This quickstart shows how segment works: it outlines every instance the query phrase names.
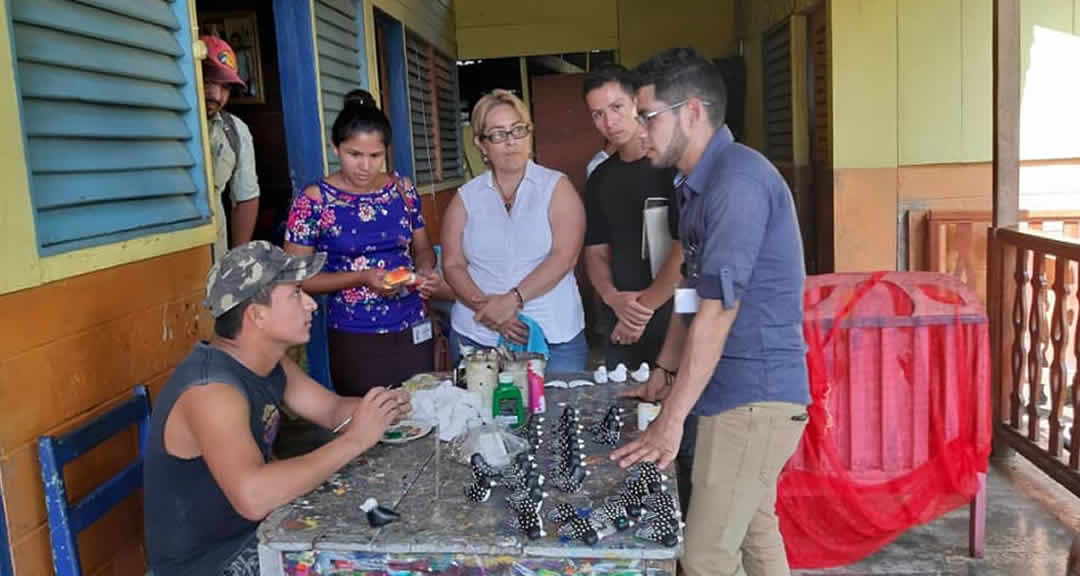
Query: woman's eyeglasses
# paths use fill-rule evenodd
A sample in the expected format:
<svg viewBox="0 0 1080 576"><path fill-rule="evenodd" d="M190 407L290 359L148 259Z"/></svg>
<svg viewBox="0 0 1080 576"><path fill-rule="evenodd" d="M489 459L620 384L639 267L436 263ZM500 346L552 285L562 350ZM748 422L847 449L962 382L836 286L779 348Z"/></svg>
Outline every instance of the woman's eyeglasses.
<svg viewBox="0 0 1080 576"><path fill-rule="evenodd" d="M493 143L501 143L506 141L510 138L517 140L523 139L530 134L532 127L528 124L520 124L513 127L509 130L494 130L483 135L483 139Z"/></svg>

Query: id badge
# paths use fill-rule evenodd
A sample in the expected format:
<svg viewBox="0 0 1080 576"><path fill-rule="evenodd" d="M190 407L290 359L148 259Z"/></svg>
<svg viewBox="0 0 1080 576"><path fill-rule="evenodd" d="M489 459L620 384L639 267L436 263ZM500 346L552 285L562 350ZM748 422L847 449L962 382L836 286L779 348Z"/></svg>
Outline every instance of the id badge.
<svg viewBox="0 0 1080 576"><path fill-rule="evenodd" d="M700 298L696 290L692 288L677 288L675 292L674 311L679 314L694 314L698 312Z"/></svg>
<svg viewBox="0 0 1080 576"><path fill-rule="evenodd" d="M412 326L412 336L414 345L418 345L431 340L433 335L431 320L426 320Z"/></svg>

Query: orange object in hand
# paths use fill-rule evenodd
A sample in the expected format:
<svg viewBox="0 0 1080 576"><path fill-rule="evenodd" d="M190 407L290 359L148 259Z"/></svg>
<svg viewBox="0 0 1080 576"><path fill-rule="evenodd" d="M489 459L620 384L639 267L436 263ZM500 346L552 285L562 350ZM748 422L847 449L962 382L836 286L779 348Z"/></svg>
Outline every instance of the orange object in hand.
<svg viewBox="0 0 1080 576"><path fill-rule="evenodd" d="M415 284L417 281L416 275L406 267L401 267L384 274L383 281L387 288L393 288Z"/></svg>

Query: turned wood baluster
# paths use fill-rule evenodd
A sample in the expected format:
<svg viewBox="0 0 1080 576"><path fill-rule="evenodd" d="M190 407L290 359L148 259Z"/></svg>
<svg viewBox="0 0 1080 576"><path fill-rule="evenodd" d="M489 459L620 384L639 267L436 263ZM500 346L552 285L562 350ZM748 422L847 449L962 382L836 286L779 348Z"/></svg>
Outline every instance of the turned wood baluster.
<svg viewBox="0 0 1080 576"><path fill-rule="evenodd" d="M1044 269L1045 259L1045 253L1034 251L1031 279L1032 296L1029 317L1030 348L1028 352L1029 392L1027 409L1028 421L1028 439L1037 444L1040 438L1040 420L1038 409L1041 386L1042 370L1040 347L1041 336L1040 321L1042 301L1044 297L1044 288L1047 282Z"/></svg>
<svg viewBox="0 0 1080 576"><path fill-rule="evenodd" d="M1027 251L1016 246L1016 259L1014 279L1015 289L1012 318L1013 328L1013 338L1011 354L1012 366L1012 384L1010 392L1010 424L1012 428L1018 430L1020 426L1021 388L1024 380L1025 362L1027 355L1026 335L1027 329L1027 314L1025 293L1030 277L1027 267Z"/></svg>
<svg viewBox="0 0 1080 576"><path fill-rule="evenodd" d="M1080 469L1080 439L1077 435L1076 417L1080 414L1080 319L1077 319L1074 337L1074 348L1073 352L1076 369L1071 387L1070 401L1073 407L1073 411L1074 417L1070 432L1071 441L1070 446L1070 454L1069 463L1071 468L1075 470ZM1080 310L1080 286L1076 291L1078 298L1078 310Z"/></svg>
<svg viewBox="0 0 1080 576"><path fill-rule="evenodd" d="M1067 374L1065 345L1066 341L1065 333L1067 329L1066 314L1066 303L1069 295L1070 287L1066 282L1068 267L1068 258L1058 255L1055 262L1054 303L1050 331L1050 342L1053 347L1053 357L1050 367L1050 392L1051 402L1048 451L1055 457L1061 457L1062 441L1062 426L1060 418L1065 396L1065 379Z"/></svg>

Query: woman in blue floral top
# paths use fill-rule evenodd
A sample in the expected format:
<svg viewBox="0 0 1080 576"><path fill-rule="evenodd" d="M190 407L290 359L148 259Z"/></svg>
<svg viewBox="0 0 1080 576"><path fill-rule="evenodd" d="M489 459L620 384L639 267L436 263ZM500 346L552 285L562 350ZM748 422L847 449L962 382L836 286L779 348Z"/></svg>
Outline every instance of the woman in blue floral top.
<svg viewBox="0 0 1080 576"><path fill-rule="evenodd" d="M419 197L411 182L395 173L382 172L391 142L391 127L384 113L360 97L347 97L345 107L333 124L332 143L341 164L341 169L305 189L292 203L285 239L286 250L300 255L322 250L329 255L322 272L304 283L304 289L312 294L329 293L328 334L331 376L336 390L343 395L361 396L375 386L394 387L418 372L433 370L434 353L431 327L422 299L433 295L452 298L445 283L434 272L435 256L426 232ZM418 283L405 289L389 289L383 279L387 273L402 266L415 272Z"/></svg>

